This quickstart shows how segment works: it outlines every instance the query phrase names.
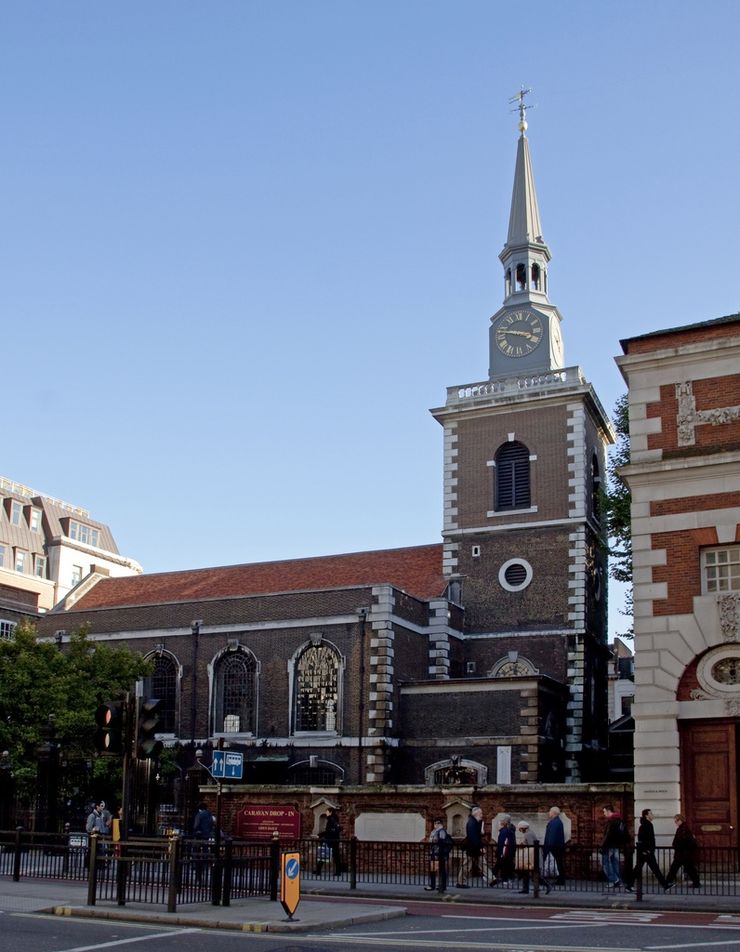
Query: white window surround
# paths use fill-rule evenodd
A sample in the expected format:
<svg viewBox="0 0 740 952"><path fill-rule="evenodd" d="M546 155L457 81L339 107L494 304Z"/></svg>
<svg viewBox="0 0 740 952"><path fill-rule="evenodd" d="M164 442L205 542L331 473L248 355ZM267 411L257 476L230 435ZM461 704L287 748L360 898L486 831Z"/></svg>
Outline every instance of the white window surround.
<svg viewBox="0 0 740 952"><path fill-rule="evenodd" d="M5 619L0 619L0 639L8 640L12 639L14 630L15 630L17 623L13 621Z"/></svg>
<svg viewBox="0 0 740 952"><path fill-rule="evenodd" d="M729 644L710 651L702 657L697 666L697 678L702 689L712 696L725 698L730 697L736 698L740 697L740 684L729 684L716 680L713 674L713 670L718 663L726 659L737 659L740 665L740 644Z"/></svg>
<svg viewBox="0 0 740 952"><path fill-rule="evenodd" d="M527 588L531 582L533 575L533 570L531 564L523 558L512 558L507 561L501 566L498 576L498 580L501 587L510 592L520 592ZM513 566L522 566L525 570L525 578L519 585L513 585L508 582L506 578L506 571Z"/></svg>
<svg viewBox="0 0 740 952"><path fill-rule="evenodd" d="M719 594L740 591L740 544L729 545L704 549L701 554L702 594Z"/></svg>

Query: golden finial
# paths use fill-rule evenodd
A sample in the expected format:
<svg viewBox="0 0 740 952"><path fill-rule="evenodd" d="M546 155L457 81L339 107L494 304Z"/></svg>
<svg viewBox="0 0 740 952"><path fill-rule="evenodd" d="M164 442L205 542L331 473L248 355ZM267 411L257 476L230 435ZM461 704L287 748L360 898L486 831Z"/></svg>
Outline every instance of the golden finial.
<svg viewBox="0 0 740 952"><path fill-rule="evenodd" d="M513 111L518 111L520 119L519 124L519 132L524 135L528 127L526 116L527 110L535 107L525 103L525 96L531 93L531 89L522 86L517 94L510 98L509 102L518 104Z"/></svg>

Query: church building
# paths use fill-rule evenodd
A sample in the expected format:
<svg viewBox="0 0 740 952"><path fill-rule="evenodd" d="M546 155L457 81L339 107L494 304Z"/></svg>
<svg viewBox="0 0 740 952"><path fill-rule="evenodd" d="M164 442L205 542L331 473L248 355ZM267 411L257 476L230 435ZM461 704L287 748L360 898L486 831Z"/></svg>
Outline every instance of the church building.
<svg viewBox="0 0 740 952"><path fill-rule="evenodd" d="M612 429L593 389L579 368L565 365L560 312L549 300L550 251L542 235L522 96L511 213L503 252L503 303L490 320L488 374L485 380L448 387L444 404L430 411L442 428L444 448L444 510L441 542L407 548L113 578L105 575L89 578L40 621L40 634L64 641L81 625L89 626L91 639L128 645L153 659L153 670L143 693L164 700L163 741L202 749L224 743L244 754L244 782L274 785L495 785L580 782L606 779L607 708L606 555L599 496Z"/></svg>

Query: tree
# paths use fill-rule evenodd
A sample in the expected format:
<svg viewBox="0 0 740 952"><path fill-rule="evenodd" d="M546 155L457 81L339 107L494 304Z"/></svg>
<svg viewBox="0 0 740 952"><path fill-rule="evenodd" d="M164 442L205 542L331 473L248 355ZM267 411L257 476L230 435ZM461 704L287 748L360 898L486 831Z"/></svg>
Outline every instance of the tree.
<svg viewBox="0 0 740 952"><path fill-rule="evenodd" d="M68 759L93 760L93 727L96 707L103 700L120 698L142 677L150 671L150 665L142 656L124 647L114 647L90 640L86 629L73 633L67 650L60 650L54 643L37 641L34 625L22 623L16 627L13 638L0 642L0 751L8 751L18 792L23 796L31 796L35 785L39 747L48 742L51 734ZM96 764L97 772L107 772L110 765Z"/></svg>
<svg viewBox="0 0 740 952"><path fill-rule="evenodd" d="M602 496L603 508L606 515L609 540L610 574L613 579L631 586L632 580L631 493L628 484L620 474L620 469L630 463L629 420L629 410L628 397L626 393L617 400L614 410L614 424L617 436L617 440L610 456L608 471L608 487ZM632 615L632 597L630 589L625 601L625 614Z"/></svg>

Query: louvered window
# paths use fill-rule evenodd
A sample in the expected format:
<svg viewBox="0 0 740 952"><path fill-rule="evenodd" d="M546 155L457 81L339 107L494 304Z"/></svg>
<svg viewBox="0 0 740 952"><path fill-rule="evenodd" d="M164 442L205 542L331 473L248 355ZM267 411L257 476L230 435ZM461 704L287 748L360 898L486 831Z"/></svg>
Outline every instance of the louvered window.
<svg viewBox="0 0 740 952"><path fill-rule="evenodd" d="M519 508L525 508L530 506L530 469L529 450L525 445L517 441L512 441L502 445L496 453L496 502L495 507L496 511Z"/></svg>

